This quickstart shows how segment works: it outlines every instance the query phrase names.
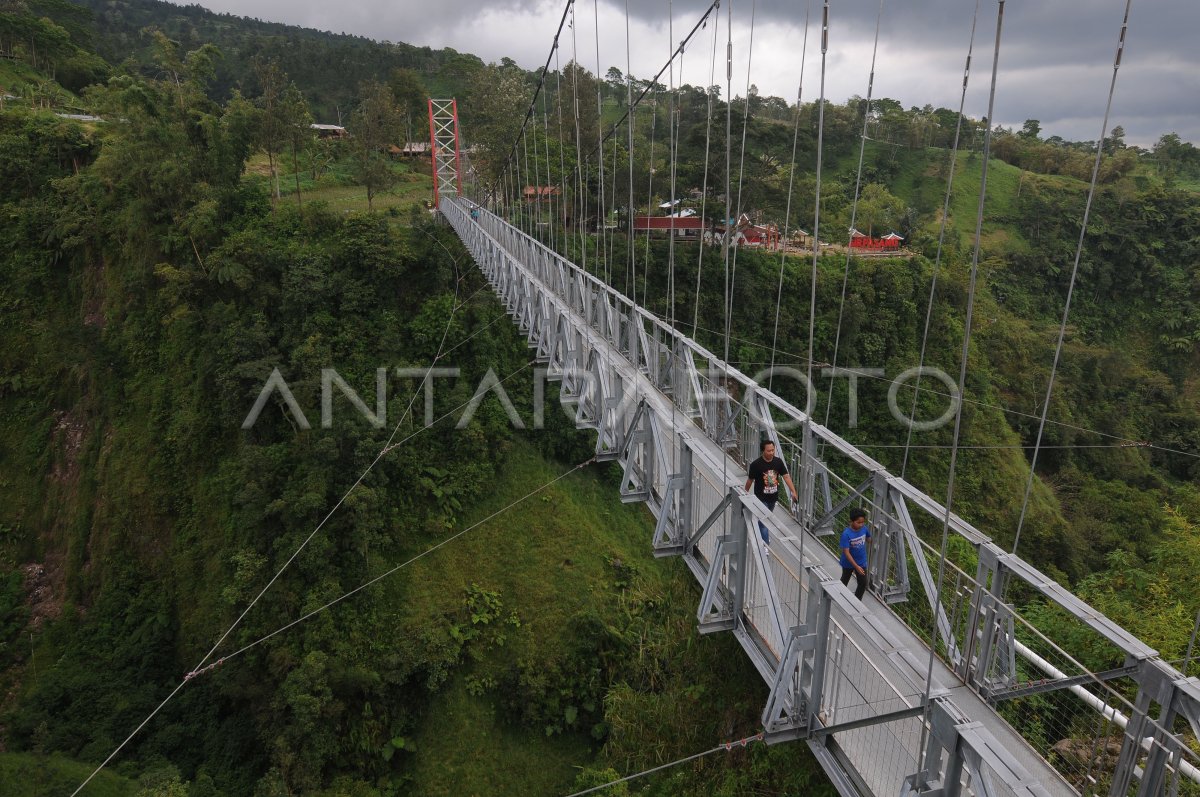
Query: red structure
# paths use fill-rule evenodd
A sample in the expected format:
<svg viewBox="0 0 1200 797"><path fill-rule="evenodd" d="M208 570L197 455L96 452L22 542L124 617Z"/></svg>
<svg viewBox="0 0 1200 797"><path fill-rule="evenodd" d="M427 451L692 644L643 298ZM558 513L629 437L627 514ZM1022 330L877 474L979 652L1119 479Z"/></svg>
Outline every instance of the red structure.
<svg viewBox="0 0 1200 797"><path fill-rule="evenodd" d="M893 232L879 238L869 236L855 229L851 229L850 234L849 249L876 252L899 251L903 237Z"/></svg>
<svg viewBox="0 0 1200 797"><path fill-rule="evenodd" d="M779 249L781 238L779 230L773 225L756 225L750 224L739 229L734 239L734 244L757 248Z"/></svg>
<svg viewBox="0 0 1200 797"><path fill-rule="evenodd" d="M782 239L779 229L774 224L754 224L748 215L744 213L737 219L731 241L732 246L743 246L751 248L762 248L777 250L781 247ZM718 227L715 232L723 236L726 231L724 227Z"/></svg>
<svg viewBox="0 0 1200 797"><path fill-rule="evenodd" d="M704 220L698 217L658 216L634 216L633 223L634 232L645 231L655 231L669 233L673 230L677 236L691 237L700 235L704 229Z"/></svg>
<svg viewBox="0 0 1200 797"><path fill-rule="evenodd" d="M559 196L560 190L555 186L538 186L526 185L523 190L523 197L528 203Z"/></svg>

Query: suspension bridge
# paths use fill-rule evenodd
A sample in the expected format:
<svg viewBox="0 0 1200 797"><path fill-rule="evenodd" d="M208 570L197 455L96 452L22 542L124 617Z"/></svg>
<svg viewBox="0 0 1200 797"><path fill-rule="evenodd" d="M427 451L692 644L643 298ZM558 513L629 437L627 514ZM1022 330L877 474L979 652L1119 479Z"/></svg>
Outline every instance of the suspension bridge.
<svg viewBox="0 0 1200 797"><path fill-rule="evenodd" d="M940 503L815 419L738 370L712 352L590 271L561 255L540 224L516 224L519 187L538 173L541 153L525 139L543 86L540 82L497 189L465 195L456 102L430 101L437 213L453 227L572 409L578 426L596 433L596 459L617 461L621 470L620 501L644 503L657 521L651 545L656 556L678 558L700 586L696 616L701 633L732 633L770 690L762 714L762 735L768 743L805 740L841 795L1147 795L1195 793L1200 783L1198 754L1185 743L1186 730L1200 737L1200 679L1186 677L1152 649L952 511L952 492ZM838 580L837 518L856 504L869 508L873 533L869 596L862 603ZM742 487L747 468L763 440L775 441L799 490L784 512L772 513ZM1013 594L1038 597L1074 623L1073 645L1043 635L1008 599ZM575 174L576 203L605 206L604 146L625 118L601 138ZM1072 654L1082 643L1122 663L1109 671L1092 672ZM678 57L719 4L715 2L652 82L657 81ZM574 3L568 2L550 56L556 58L564 23L575 33ZM828 1L822 23L822 88L828 29ZM1127 5L1113 72L1114 85L1128 18ZM732 187L726 170L725 217L731 219ZM592 232L601 261L604 230L598 222ZM819 226L820 155L818 150L815 240ZM999 0L996 38L997 61L1004 2ZM968 553L948 557L947 537ZM676 195L673 139L670 196ZM586 153L576 120L575 146ZM637 106L630 87L626 117ZM553 171L547 147L543 174ZM985 168L979 210L982 223Z"/></svg>

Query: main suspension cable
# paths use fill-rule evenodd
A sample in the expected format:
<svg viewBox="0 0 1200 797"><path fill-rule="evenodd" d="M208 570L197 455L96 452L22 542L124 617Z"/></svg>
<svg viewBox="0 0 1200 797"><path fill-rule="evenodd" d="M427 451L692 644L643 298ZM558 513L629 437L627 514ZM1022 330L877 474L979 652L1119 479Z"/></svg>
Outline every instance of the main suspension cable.
<svg viewBox="0 0 1200 797"><path fill-rule="evenodd" d="M626 111L610 128L601 140L601 144L607 141L620 127L647 94L653 86L657 85L659 80L666 71L674 57L682 52L692 38L705 24L708 18L719 5L721 0L714 0L689 33L672 53L671 57L649 82L636 99L628 104ZM628 28L628 1L627 5L627 52L629 39ZM627 74L628 72L629 64L627 59Z"/></svg>
<svg viewBox="0 0 1200 797"><path fill-rule="evenodd" d="M920 384L924 369L933 309L940 272L954 179L964 117L965 99L968 88L980 0L976 0L971 25L968 48L963 73L961 93L954 138L948 162L948 176L939 229L939 235L932 275L912 404L909 417L915 418L920 392ZM901 479L905 477L908 464L913 433L913 424L908 424L904 452L900 472Z"/></svg>
<svg viewBox="0 0 1200 797"><path fill-rule="evenodd" d="M985 136L982 157L981 177L971 266L969 278L962 350L957 386L960 396L965 392L977 281L983 218L986 196L991 137L1005 0L998 0L996 31L987 116L988 126ZM924 770L928 762L925 741L928 732L933 663L939 634L938 623L941 615L937 609L941 603L959 450L963 406L960 401L955 408L953 433L938 570L925 688L923 698L926 716L922 726L922 765L919 769Z"/></svg>
<svg viewBox="0 0 1200 797"><path fill-rule="evenodd" d="M1098 178L1119 68L1122 58L1132 0L1126 0L1124 15L1120 29L1100 136L1097 141L1092 173L1069 282L1053 360L1039 424L1012 549L1016 553L1031 497L1037 462L1042 444L1044 430L1052 398L1054 385L1063 347L1083 247L1098 182Z"/></svg>
<svg viewBox="0 0 1200 797"><path fill-rule="evenodd" d="M552 43L551 50L541 71L538 84L525 115L521 130L515 137L510 151L498 173L502 175L507 172L509 165L515 156L518 143L520 138L533 115L537 99L543 88L551 59L555 57L558 49L559 40L563 27L566 22L568 14L573 8L574 0L566 0L562 15Z"/></svg>
<svg viewBox="0 0 1200 797"><path fill-rule="evenodd" d="M785 264L787 256L787 245L794 188L796 159L802 106L804 73L811 6L811 0L806 0L804 30L802 46L800 73L797 95L794 123L793 140L789 170L788 190L785 211L784 226L780 249L780 260L770 364L768 375L768 390L772 389L777 349Z"/></svg>
<svg viewBox="0 0 1200 797"><path fill-rule="evenodd" d="M836 374L851 262L851 252L860 196L867 135L867 126L870 119L876 61L884 0L880 0L877 13L864 114L856 176L854 197L852 202L844 269L832 360L832 366ZM835 383L831 381L824 414L824 425L828 426L833 397L833 387Z"/></svg>

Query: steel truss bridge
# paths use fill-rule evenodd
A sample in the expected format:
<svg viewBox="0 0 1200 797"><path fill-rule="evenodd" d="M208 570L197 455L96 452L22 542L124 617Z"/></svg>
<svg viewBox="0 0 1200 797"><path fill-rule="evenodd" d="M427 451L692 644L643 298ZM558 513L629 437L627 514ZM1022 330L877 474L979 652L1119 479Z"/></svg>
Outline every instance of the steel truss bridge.
<svg viewBox="0 0 1200 797"><path fill-rule="evenodd" d="M958 516L948 516L957 557L945 560L943 589L936 586L944 506L617 291L485 208L446 190L439 211L458 234L574 412L578 427L596 431L596 457L621 464L620 500L645 503L657 520L652 542L655 556L680 558L702 587L697 616L701 633L731 632L770 689L761 721L768 743L804 739L841 795L1127 795L1200 794L1198 756L1186 743L1187 731L1200 737L1200 678L1186 678L1145 644ZM837 577L836 517L859 502L872 509L871 592L861 604ZM772 515L743 488L746 465L765 437L776 441L800 492L798 502ZM1043 599L1075 629L1072 639L1123 664L1107 672L1091 672L1017 613L1005 596L1014 592ZM757 531L759 523L769 531L769 546ZM931 644L935 654L925 698Z"/></svg>

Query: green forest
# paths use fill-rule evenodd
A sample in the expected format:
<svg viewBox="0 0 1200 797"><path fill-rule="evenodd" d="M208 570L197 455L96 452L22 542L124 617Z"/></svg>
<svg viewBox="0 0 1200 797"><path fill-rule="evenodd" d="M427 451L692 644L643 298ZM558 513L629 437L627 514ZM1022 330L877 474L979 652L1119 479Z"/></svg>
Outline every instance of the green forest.
<svg viewBox="0 0 1200 797"><path fill-rule="evenodd" d="M589 462L595 441L559 412L546 412L546 429L515 429L502 403L488 397L459 429L463 408L492 369L523 419L533 417L532 353L451 230L429 213L430 162L391 151L424 136L428 96L455 96L480 179L499 177L539 77L510 61L309 30L146 0L0 0L0 791L19 797L70 794L212 650L228 660L191 678L82 792L117 797L217 797L568 794L757 733L767 688L731 636L696 632L697 585L680 563L651 556L652 516L616 499L617 466ZM1174 661L1183 658L1198 607L1192 582L1200 545L1200 150L1167 130L1151 149L1126 144L1119 126L1107 137L1063 354L1019 554ZM539 235L640 301L721 351L724 292L721 251L628 236L629 217L672 199L668 172L711 221L724 210L724 153L726 110L746 142L739 205L761 221L807 230L813 219L818 108L754 93L727 101L717 87L668 87L568 64L548 78L527 143L540 160L523 160L524 184L562 185L595 168L593 147L643 88L650 98L636 110L632 159L624 128L600 152L617 163L604 212L572 209L571 229L538 226ZM903 257L820 257L814 358L885 369L885 380L860 379L857 425L849 426L847 383L822 381L816 414L883 464L900 469L906 432L887 413L888 380L918 361L950 167L955 173L926 361L957 373L987 122L964 119L961 150L951 163L956 112L855 97L825 106L822 230L895 231L906 238ZM1045 137L1032 119L1021 130L994 129L955 509L1005 547L1012 545L1097 144ZM737 253L729 358L746 373L807 356L810 258L748 250ZM605 792L654 795L834 794L806 745L735 748ZM917 434L905 477L934 496L944 495L950 428ZM275 394L249 428L241 428L274 369L286 380L302 416ZM1073 632L1054 610L1022 594L1020 609L1050 635ZM321 399L331 366L381 424L336 393L326 425ZM515 222L535 225L547 218L510 195L495 207ZM399 572L280 633L272 633L401 564ZM427 395L418 375L434 363L462 369ZM350 138L317 138L312 123L345 125ZM870 131L861 178L856 167L864 122ZM1087 667L1117 667L1098 650Z"/></svg>

